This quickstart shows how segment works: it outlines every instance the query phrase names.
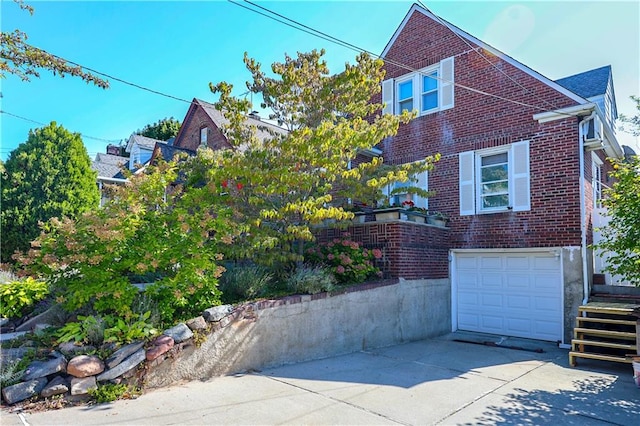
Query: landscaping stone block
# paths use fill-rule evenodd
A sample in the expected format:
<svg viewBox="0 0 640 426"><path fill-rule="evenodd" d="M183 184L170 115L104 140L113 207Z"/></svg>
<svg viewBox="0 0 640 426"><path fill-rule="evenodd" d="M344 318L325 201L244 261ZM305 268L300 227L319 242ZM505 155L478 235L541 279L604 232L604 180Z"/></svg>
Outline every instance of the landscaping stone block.
<svg viewBox="0 0 640 426"><path fill-rule="evenodd" d="M186 324L191 330L203 330L207 328L207 323L203 316L199 316L194 318L187 321Z"/></svg>
<svg viewBox="0 0 640 426"><path fill-rule="evenodd" d="M221 320L233 312L233 308L232 305L222 305L214 307L208 309L203 312L203 316L207 322L217 322Z"/></svg>
<svg viewBox="0 0 640 426"><path fill-rule="evenodd" d="M79 346L72 342L65 342L58 345L58 349L64 356L68 357L72 357L79 353L86 353L96 349L95 347L90 345L84 346Z"/></svg>
<svg viewBox="0 0 640 426"><path fill-rule="evenodd" d="M145 351L143 347L117 365L115 367L105 371L96 377L98 381L105 381L112 380L120 376L126 372L134 368L138 365L145 360Z"/></svg>
<svg viewBox="0 0 640 426"><path fill-rule="evenodd" d="M39 395L45 398L52 396L69 392L69 384L66 379L60 376L57 376L50 381L42 390Z"/></svg>
<svg viewBox="0 0 640 426"><path fill-rule="evenodd" d="M12 404L29 398L38 394L47 384L47 380L44 376L36 379L27 381L3 388L2 391L3 400L8 404Z"/></svg>
<svg viewBox="0 0 640 426"><path fill-rule="evenodd" d="M175 343L172 337L165 335L163 335L154 340L153 346L148 349L146 353L146 358L148 361L152 361L168 351L173 347Z"/></svg>
<svg viewBox="0 0 640 426"><path fill-rule="evenodd" d="M90 355L79 355L70 360L67 365L67 373L77 378L81 378L85 377L94 376L104 371L105 366L103 361L96 356Z"/></svg>
<svg viewBox="0 0 640 426"><path fill-rule="evenodd" d="M106 360L106 364L108 368L113 368L119 364L125 359L140 349L144 346L144 342L140 341L131 343L122 347L115 352Z"/></svg>
<svg viewBox="0 0 640 426"><path fill-rule="evenodd" d="M45 361L34 361L26 368L25 373L24 380L30 380L54 374L60 372L66 372L67 363L65 357L58 357Z"/></svg>
<svg viewBox="0 0 640 426"><path fill-rule="evenodd" d="M95 376L86 377L80 378L75 377L71 379L71 395L83 395L88 394L89 390L97 389L97 384Z"/></svg>
<svg viewBox="0 0 640 426"><path fill-rule="evenodd" d="M193 333L187 325L183 323L180 323L175 326L171 328L164 331L164 335L171 337L174 341L174 343L179 343L183 341L187 340L193 337Z"/></svg>
<svg viewBox="0 0 640 426"><path fill-rule="evenodd" d="M30 348L19 347L21 348L12 348L0 349L0 357L3 363L7 362L11 362L18 361L26 355Z"/></svg>

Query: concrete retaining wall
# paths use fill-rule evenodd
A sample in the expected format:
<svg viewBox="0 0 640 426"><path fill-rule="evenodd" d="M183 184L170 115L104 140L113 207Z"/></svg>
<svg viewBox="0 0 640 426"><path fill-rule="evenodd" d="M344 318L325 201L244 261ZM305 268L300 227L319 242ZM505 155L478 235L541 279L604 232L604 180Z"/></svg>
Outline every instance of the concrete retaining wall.
<svg viewBox="0 0 640 426"><path fill-rule="evenodd" d="M166 359L149 364L145 382L147 387L161 387L183 380L207 379L211 377L320 358L447 334L451 329L451 288L449 279L401 280L391 283L366 284L339 294L324 293L312 296L294 296L272 301L264 301L241 306L218 326L198 348L192 344L179 347Z"/></svg>

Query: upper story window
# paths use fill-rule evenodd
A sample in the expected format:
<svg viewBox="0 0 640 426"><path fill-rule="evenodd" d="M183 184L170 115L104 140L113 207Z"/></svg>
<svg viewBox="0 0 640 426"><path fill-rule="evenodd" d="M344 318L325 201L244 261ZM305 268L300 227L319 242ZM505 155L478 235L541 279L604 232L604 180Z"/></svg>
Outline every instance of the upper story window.
<svg viewBox="0 0 640 426"><path fill-rule="evenodd" d="M200 144L203 145L207 145L208 133L208 128L206 127L204 127L200 129Z"/></svg>
<svg viewBox="0 0 640 426"><path fill-rule="evenodd" d="M398 82L397 86L398 98L398 105L397 109L400 113L405 110L412 111L414 107L413 104L414 95L413 94L413 79L409 79L404 81Z"/></svg>
<svg viewBox="0 0 640 426"><path fill-rule="evenodd" d="M438 97L438 71L434 70L426 75L422 75L422 94L421 111L428 111L437 109L439 104Z"/></svg>
<svg viewBox="0 0 640 426"><path fill-rule="evenodd" d="M383 113L392 113L399 114L406 110L417 110L420 115L445 110L453 107L454 101L454 57L442 60L437 64L397 78L385 80L382 84L382 98L384 105Z"/></svg>
<svg viewBox="0 0 640 426"><path fill-rule="evenodd" d="M475 151L468 151L459 154L460 215L466 215L512 211L525 211L531 209L530 194L529 151L529 141L522 141L510 145Z"/></svg>

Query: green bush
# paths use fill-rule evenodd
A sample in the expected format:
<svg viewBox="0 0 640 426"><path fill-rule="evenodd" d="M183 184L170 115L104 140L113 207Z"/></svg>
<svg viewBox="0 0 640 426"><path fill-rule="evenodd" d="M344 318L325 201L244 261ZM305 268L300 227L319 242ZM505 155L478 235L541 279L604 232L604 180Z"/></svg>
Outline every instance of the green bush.
<svg viewBox="0 0 640 426"><path fill-rule="evenodd" d="M56 334L60 342L67 342L72 340L76 343L90 344L91 345L98 346L102 344L105 338L105 323L102 318L91 316L81 316L77 316L78 322L70 322L66 324L57 331Z"/></svg>
<svg viewBox="0 0 640 426"><path fill-rule="evenodd" d="M342 238L337 238L330 242L317 245L306 250L305 255L305 260L312 264L325 265L331 269L339 283L360 283L364 281L368 278L375 275L381 276L381 272L374 264L375 260L382 258L382 252L378 249L371 250L361 247L359 243L350 240L347 235Z"/></svg>
<svg viewBox="0 0 640 426"><path fill-rule="evenodd" d="M89 389L89 395L93 398L96 403L102 403L111 402L120 399L131 399L135 398L141 394L140 390L134 387L124 384L105 384L93 389Z"/></svg>
<svg viewBox="0 0 640 426"><path fill-rule="evenodd" d="M222 292L223 300L227 303L256 298L265 294L269 289L273 281L273 276L268 269L260 266L251 265L249 266L236 266L228 268L221 278L219 287Z"/></svg>
<svg viewBox="0 0 640 426"><path fill-rule="evenodd" d="M27 313L27 309L45 298L49 293L49 289L47 284L29 277L24 280L11 282L4 284L0 284L0 316L8 318L17 318L21 317Z"/></svg>
<svg viewBox="0 0 640 426"><path fill-rule="evenodd" d="M324 266L315 266L303 265L295 270L287 279L287 285L288 289L296 293L313 294L325 291L333 291L336 287L336 280L332 272Z"/></svg>

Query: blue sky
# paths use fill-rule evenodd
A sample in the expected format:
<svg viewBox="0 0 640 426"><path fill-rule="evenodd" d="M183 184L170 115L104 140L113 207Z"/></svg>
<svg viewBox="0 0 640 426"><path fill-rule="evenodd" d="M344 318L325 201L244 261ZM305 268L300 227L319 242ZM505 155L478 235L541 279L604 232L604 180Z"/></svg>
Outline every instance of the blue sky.
<svg viewBox="0 0 640 426"><path fill-rule="evenodd" d="M215 100L209 90L208 82L228 81L235 85L237 95L245 91L244 82L249 76L241 60L245 51L265 65L282 60L283 55L325 47L331 71L340 72L346 62L353 62L357 53L288 27L225 1L135 1L121 2L103 1L27 2L36 8L33 17L21 10L10 0L1 0L1 24L3 32L19 28L28 34L30 43L57 55L118 78L187 100L197 97L209 101ZM426 6L441 17L553 80L608 64L612 65L619 113L634 114L634 107L627 97L640 94L640 1L535 1L513 2L473 1L425 1ZM41 123L56 121L72 131L82 133L90 156L104 151L108 142L90 137L118 142L146 124L172 116L182 121L189 104L154 94L114 81L108 90L99 89L76 78L62 78L43 72L42 77L26 83L11 75L1 81L1 110ZM375 53L380 53L411 6L412 1L278 1L258 4ZM29 129L42 126L3 113L0 117L1 137L0 155L4 161L12 150L27 139ZM640 151L636 138L618 132L619 141Z"/></svg>

